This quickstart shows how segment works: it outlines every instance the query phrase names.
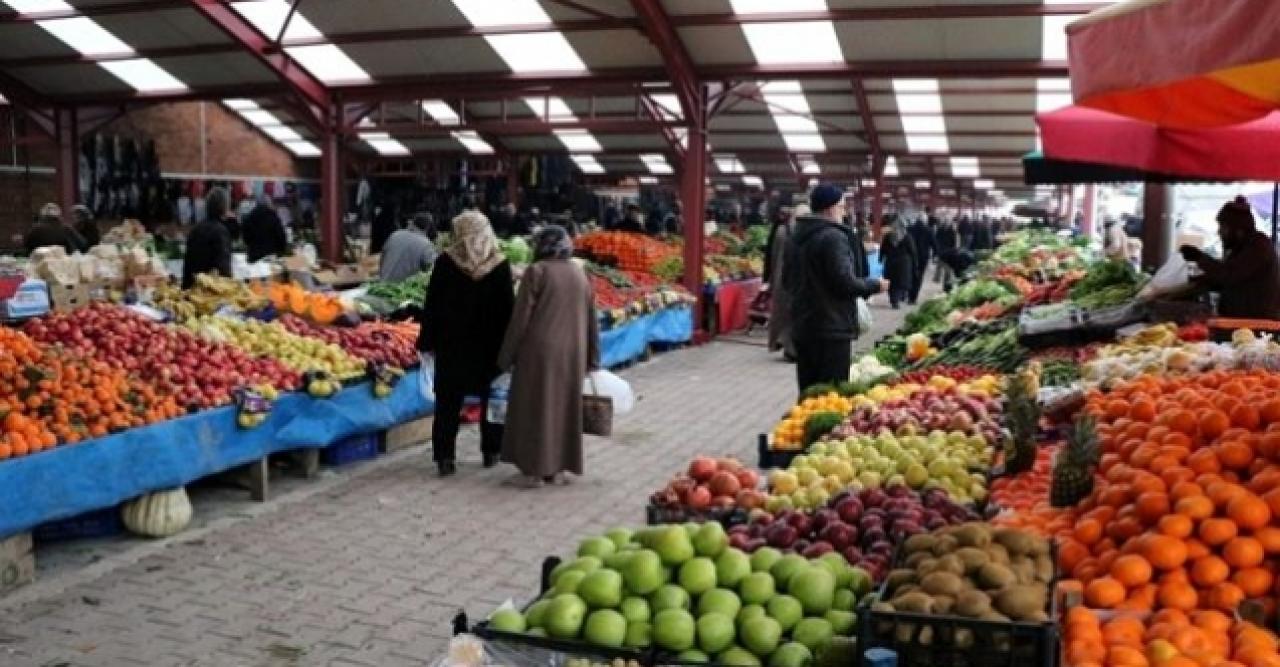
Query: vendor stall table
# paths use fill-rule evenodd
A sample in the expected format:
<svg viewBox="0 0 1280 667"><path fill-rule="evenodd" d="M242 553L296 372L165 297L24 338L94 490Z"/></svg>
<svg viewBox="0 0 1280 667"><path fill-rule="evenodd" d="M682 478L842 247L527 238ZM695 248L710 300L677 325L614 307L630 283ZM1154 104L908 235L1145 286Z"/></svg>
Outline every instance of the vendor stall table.
<svg viewBox="0 0 1280 667"><path fill-rule="evenodd" d="M715 320L707 323L707 331L714 333L726 333L744 329L749 325L748 312L750 304L762 287L762 281L759 277L737 281L726 281L715 286L709 286L706 292L709 302L715 302L715 309L708 315Z"/></svg>
<svg viewBox="0 0 1280 667"><path fill-rule="evenodd" d="M686 343L692 339L693 327L692 309L688 306L666 308L635 319L600 334L600 346L601 364L606 368L615 368L642 358L652 344L671 345Z"/></svg>
<svg viewBox="0 0 1280 667"><path fill-rule="evenodd" d="M383 430L430 413L434 407L422 396L416 372L398 382L392 394L383 400L375 398L368 382L351 386L329 399L318 400L301 393L284 394L275 404L266 422L251 431L237 428L235 407L219 408L90 441L4 462L0 467L0 500L8 509L0 514L0 537L27 531L40 524L112 506L143 494L175 487L249 463L261 463L268 454L292 450L321 448L353 435Z"/></svg>

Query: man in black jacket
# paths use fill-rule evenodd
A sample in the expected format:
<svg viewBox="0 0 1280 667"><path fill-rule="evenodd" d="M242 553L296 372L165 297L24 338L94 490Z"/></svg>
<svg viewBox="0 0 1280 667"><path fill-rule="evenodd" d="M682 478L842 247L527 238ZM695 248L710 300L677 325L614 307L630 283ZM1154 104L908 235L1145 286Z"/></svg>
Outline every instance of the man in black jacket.
<svg viewBox="0 0 1280 667"><path fill-rule="evenodd" d="M245 218L241 233L247 249L247 262L254 263L268 256L285 257L288 253L288 245L287 234L279 216L272 206L269 198L263 196Z"/></svg>
<svg viewBox="0 0 1280 667"><path fill-rule="evenodd" d="M852 354L852 342L859 334L856 299L869 297L881 291L880 280L859 278L858 255L854 247L857 242L851 229L840 222L845 214L844 193L834 185L824 183L817 186L809 195L812 215L798 218L784 264L783 286L792 296L793 337L797 356L797 376L800 392L815 384L847 381Z"/></svg>
<svg viewBox="0 0 1280 667"><path fill-rule="evenodd" d="M934 245L934 228L922 217L916 220L907 231L915 246L917 255L912 284L909 295L909 304L916 304L923 283ZM932 211L929 210L931 222L937 222L932 217Z"/></svg>
<svg viewBox="0 0 1280 667"><path fill-rule="evenodd" d="M950 292L954 276L951 266L943 259L944 255L948 256L960 247L959 235L953 220L948 220L940 223L936 232L934 241L934 253L938 259L933 279L934 283L943 282L945 291Z"/></svg>

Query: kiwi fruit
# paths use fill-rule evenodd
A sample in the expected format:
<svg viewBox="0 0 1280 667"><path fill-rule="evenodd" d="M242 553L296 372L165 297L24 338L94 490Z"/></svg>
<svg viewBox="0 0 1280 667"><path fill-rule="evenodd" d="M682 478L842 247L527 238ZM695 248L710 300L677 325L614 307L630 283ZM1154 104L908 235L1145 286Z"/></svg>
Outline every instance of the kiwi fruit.
<svg viewBox="0 0 1280 667"><path fill-rule="evenodd" d="M961 546L983 548L991 543L992 537L988 527L982 524L976 523L967 523L957 527L953 534Z"/></svg>
<svg viewBox="0 0 1280 667"><path fill-rule="evenodd" d="M1042 586L1028 585L1018 585L1009 587L995 596L994 605L996 609L1014 620L1025 620L1044 609L1046 598L1046 592Z"/></svg>
<svg viewBox="0 0 1280 667"><path fill-rule="evenodd" d="M935 556L944 556L952 553L959 547L959 543L956 537L949 535L943 535L936 538L932 550Z"/></svg>
<svg viewBox="0 0 1280 667"><path fill-rule="evenodd" d="M996 563L989 563L980 567L977 574L977 580L982 589L993 590L1002 589L1015 583L1017 579L1016 575L1009 567Z"/></svg>
<svg viewBox="0 0 1280 667"><path fill-rule="evenodd" d="M918 591L913 591L903 595L894 598L893 605L896 610L909 613L928 614L933 613L933 600L928 594Z"/></svg>
<svg viewBox="0 0 1280 667"><path fill-rule="evenodd" d="M971 573L975 572L983 565L991 561L991 559L987 552L979 548L973 547L962 547L956 551L954 555L959 558L964 565L966 573Z"/></svg>
<svg viewBox="0 0 1280 667"><path fill-rule="evenodd" d="M971 618L979 618L991 610L990 597L982 591L970 590L961 593L955 600L954 611L959 615Z"/></svg>
<svg viewBox="0 0 1280 667"><path fill-rule="evenodd" d="M889 573L885 580L887 590L892 594L901 587L907 585L917 583L918 580L916 571L909 569L895 569Z"/></svg>
<svg viewBox="0 0 1280 667"><path fill-rule="evenodd" d="M934 572L945 572L960 576L964 575L966 571L964 562L956 555L952 553L939 558L937 568Z"/></svg>
<svg viewBox="0 0 1280 667"><path fill-rule="evenodd" d="M929 574L920 580L921 590L932 595L942 595L955 596L963 590L963 584L959 576L952 573L939 571Z"/></svg>
<svg viewBox="0 0 1280 667"><path fill-rule="evenodd" d="M936 540L933 534L920 533L908 537L903 544L904 551L908 554L912 554L923 551L932 551Z"/></svg>

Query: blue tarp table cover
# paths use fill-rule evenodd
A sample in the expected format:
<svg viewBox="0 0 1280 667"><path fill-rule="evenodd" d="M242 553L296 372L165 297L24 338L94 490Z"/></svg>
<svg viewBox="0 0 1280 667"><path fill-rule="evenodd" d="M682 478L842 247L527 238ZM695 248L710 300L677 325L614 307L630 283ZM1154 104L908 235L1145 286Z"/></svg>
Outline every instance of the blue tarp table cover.
<svg viewBox="0 0 1280 667"><path fill-rule="evenodd" d="M145 427L0 463L0 538L28 530L40 524L108 507L152 491L176 487L253 461L273 452L328 446L348 436L380 430L427 415L434 407L422 397L415 371L404 376L387 399L376 399L368 382L351 386L329 399L316 400L302 393L283 393L266 421L256 429L244 430L237 428L235 407L216 408Z"/></svg>
<svg viewBox="0 0 1280 667"><path fill-rule="evenodd" d="M631 320L624 325L600 333L600 345L601 365L606 368L613 368L642 357L651 342L670 344L686 342L692 339L692 310L687 305L665 309Z"/></svg>

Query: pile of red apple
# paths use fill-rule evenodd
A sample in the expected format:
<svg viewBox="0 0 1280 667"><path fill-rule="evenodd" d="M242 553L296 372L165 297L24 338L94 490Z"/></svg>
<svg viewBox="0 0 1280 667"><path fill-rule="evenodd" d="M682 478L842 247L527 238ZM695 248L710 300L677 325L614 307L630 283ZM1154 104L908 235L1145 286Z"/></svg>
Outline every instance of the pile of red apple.
<svg viewBox="0 0 1280 667"><path fill-rule="evenodd" d="M1002 431L1001 420L1002 406L995 398L981 398L951 389L926 388L915 392L909 399L889 400L877 406L867 406L856 409L833 432L834 438L844 438L858 434L876 434L884 430L900 435L936 431L959 431L969 435L982 435L990 443L998 442Z"/></svg>
<svg viewBox="0 0 1280 667"><path fill-rule="evenodd" d="M978 515L971 509L952 502L944 490L932 489L919 494L905 486L894 486L887 489L873 488L858 492L844 491L834 496L828 506L810 513L802 510L785 510L774 515L761 511L753 512L750 523L729 528L730 545L750 553L767 546L786 552L796 552L808 558L816 558L828 552L839 552L849 563L865 570L878 582L890 571L896 547L911 535L930 531L949 525L978 520Z"/></svg>
<svg viewBox="0 0 1280 667"><path fill-rule="evenodd" d="M248 385L269 384L279 389L292 390L300 384L299 374L272 359L252 356L232 345L206 341L182 329L153 322L124 308L106 304L93 304L70 312L55 313L28 321L23 328L25 333L38 341L80 351L88 357L134 374L153 385L162 396L174 396L184 407L200 409L229 404L235 389Z"/></svg>
<svg viewBox="0 0 1280 667"><path fill-rule="evenodd" d="M342 348L347 353L364 361L378 363L400 368L406 368L418 363L418 354L412 342L401 337L388 334L363 324L354 328L330 326L319 326L294 314L286 313L276 320L293 334L319 339Z"/></svg>
<svg viewBox="0 0 1280 667"><path fill-rule="evenodd" d="M748 510L763 507L765 495L758 488L760 479L759 473L733 458L713 458L701 456L693 459L686 472L675 476L664 488L652 494L650 498L651 505L659 507L677 507L699 510L711 508L740 508Z"/></svg>

